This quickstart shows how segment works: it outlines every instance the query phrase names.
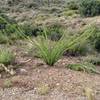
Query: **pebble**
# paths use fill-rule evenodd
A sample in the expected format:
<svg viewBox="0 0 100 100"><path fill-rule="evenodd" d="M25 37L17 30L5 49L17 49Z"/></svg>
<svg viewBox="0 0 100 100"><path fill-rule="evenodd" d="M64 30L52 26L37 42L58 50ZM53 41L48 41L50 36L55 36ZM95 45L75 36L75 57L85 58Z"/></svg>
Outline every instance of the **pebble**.
<svg viewBox="0 0 100 100"><path fill-rule="evenodd" d="M23 74L27 74L27 70L25 69L20 69L20 73Z"/></svg>

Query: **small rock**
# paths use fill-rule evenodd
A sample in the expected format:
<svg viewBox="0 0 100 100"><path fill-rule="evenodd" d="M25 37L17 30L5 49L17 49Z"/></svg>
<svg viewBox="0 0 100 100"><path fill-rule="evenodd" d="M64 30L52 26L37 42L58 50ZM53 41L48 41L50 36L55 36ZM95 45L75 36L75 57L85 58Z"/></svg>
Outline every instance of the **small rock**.
<svg viewBox="0 0 100 100"><path fill-rule="evenodd" d="M16 73L12 68L10 72L11 75L15 75Z"/></svg>
<svg viewBox="0 0 100 100"><path fill-rule="evenodd" d="M1 73L0 75L0 79L2 77Z"/></svg>
<svg viewBox="0 0 100 100"><path fill-rule="evenodd" d="M60 84L61 83L57 83L56 86L59 86Z"/></svg>
<svg viewBox="0 0 100 100"><path fill-rule="evenodd" d="M23 74L27 74L27 70L25 69L20 69L20 73Z"/></svg>

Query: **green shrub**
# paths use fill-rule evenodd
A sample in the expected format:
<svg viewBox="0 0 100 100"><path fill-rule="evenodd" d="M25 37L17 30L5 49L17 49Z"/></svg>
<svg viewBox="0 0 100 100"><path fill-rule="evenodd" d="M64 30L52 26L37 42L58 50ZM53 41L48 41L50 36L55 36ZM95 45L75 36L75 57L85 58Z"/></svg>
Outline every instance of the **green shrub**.
<svg viewBox="0 0 100 100"><path fill-rule="evenodd" d="M99 26L98 28L95 24L96 28L96 31L94 35L89 38L91 39L89 39L91 44L95 49L96 51L100 52L100 31Z"/></svg>
<svg viewBox="0 0 100 100"><path fill-rule="evenodd" d="M44 83L40 84L37 88L37 90L38 94L43 95L44 95L48 94L50 90L50 86L47 85L49 84L42 84Z"/></svg>
<svg viewBox="0 0 100 100"><path fill-rule="evenodd" d="M7 80L4 80L3 84L5 88L10 88L13 84L11 80L9 79L5 79Z"/></svg>
<svg viewBox="0 0 100 100"><path fill-rule="evenodd" d="M78 3L77 1L71 0L73 1L69 1L67 4L67 8L69 8L71 10L78 10L78 6L79 8Z"/></svg>
<svg viewBox="0 0 100 100"><path fill-rule="evenodd" d="M88 55L86 54L94 52L94 49L88 42L87 40L85 43L83 43L75 45L76 46L72 48L67 51L66 51L65 55L66 53L71 55L72 56L81 56L79 55L83 56Z"/></svg>
<svg viewBox="0 0 100 100"><path fill-rule="evenodd" d="M44 33L45 35L46 36L42 36L38 38L37 37L37 41L36 39L32 40L29 38L30 42L34 45L34 43L35 43L38 54L45 62L47 64L52 66L53 65L58 61L66 50L68 50L74 46L78 43L80 43L87 40L90 36L94 34L95 30L95 28L91 27L92 28L88 27L90 29L88 30L87 30L81 34L81 35L77 37L78 36L72 36L71 38L67 38L66 40L66 35L64 35L59 39L61 40L56 41L52 41L48 40L46 33ZM45 32L47 31L43 31Z"/></svg>
<svg viewBox="0 0 100 100"><path fill-rule="evenodd" d="M26 36L24 35L29 35L27 34L26 33L26 32L30 32L26 28L22 28L25 26L22 27L22 25L18 25L17 23L13 21L13 22L10 20L6 18L1 16L0 19L0 37L1 35L0 39L0 43L8 43L12 41L13 40L22 39Z"/></svg>
<svg viewBox="0 0 100 100"><path fill-rule="evenodd" d="M3 34L0 30L0 43L3 44L4 44L10 41L8 37L6 36L8 35Z"/></svg>
<svg viewBox="0 0 100 100"><path fill-rule="evenodd" d="M84 62L88 62L93 64L96 65L100 65L100 57L95 55L90 55L86 57L82 57L84 58L82 59Z"/></svg>
<svg viewBox="0 0 100 100"><path fill-rule="evenodd" d="M1 23L6 23L7 25L8 22L12 24L16 23L17 22L13 19L12 19L6 15L1 13L0 16L0 23L3 22Z"/></svg>
<svg viewBox="0 0 100 100"><path fill-rule="evenodd" d="M8 65L13 63L15 59L15 58L14 54L5 48L1 48L3 49L0 49L0 63L5 64L3 65Z"/></svg>
<svg viewBox="0 0 100 100"><path fill-rule="evenodd" d="M39 5L35 2L29 2L31 3L27 3L26 6L28 8L33 8L33 7L37 9L39 8Z"/></svg>
<svg viewBox="0 0 100 100"><path fill-rule="evenodd" d="M45 36L45 33L47 35L48 39L52 40L53 41L57 41L61 38L64 33L65 30L61 27L58 25L52 25L48 27L44 27L42 28L42 32L40 34ZM44 32L44 30L45 30L45 31Z"/></svg>
<svg viewBox="0 0 100 100"><path fill-rule="evenodd" d="M77 71L81 71L90 72L97 73L96 68L96 66L91 63L85 62L83 63L71 64L67 65L67 67L73 70Z"/></svg>
<svg viewBox="0 0 100 100"><path fill-rule="evenodd" d="M78 14L77 10L67 10L69 11L65 11L64 10L63 15L67 17L69 16L73 16L77 14Z"/></svg>
<svg viewBox="0 0 100 100"><path fill-rule="evenodd" d="M26 23L27 24L22 25L22 27L21 27L23 31L23 33L27 36L36 36L40 34L42 30L39 26L34 25ZM19 27L20 27L20 26L19 25Z"/></svg>
<svg viewBox="0 0 100 100"><path fill-rule="evenodd" d="M100 1L98 0L81 0L79 5L79 9L80 13L82 16L87 16L85 17L89 16L93 16L100 15Z"/></svg>
<svg viewBox="0 0 100 100"><path fill-rule="evenodd" d="M77 56L82 55L84 56L85 55L94 53L96 51L95 48L95 40L97 40L96 36L94 35L98 34L98 30L96 26L94 24L93 27L95 27L94 34L90 34L92 35L87 39L89 40L83 40L81 43L79 42L67 51L65 54L69 54L75 56L79 55ZM91 31L91 28L86 28L80 31L80 32L76 34L77 36L78 38L81 33L82 35L82 33L87 31Z"/></svg>

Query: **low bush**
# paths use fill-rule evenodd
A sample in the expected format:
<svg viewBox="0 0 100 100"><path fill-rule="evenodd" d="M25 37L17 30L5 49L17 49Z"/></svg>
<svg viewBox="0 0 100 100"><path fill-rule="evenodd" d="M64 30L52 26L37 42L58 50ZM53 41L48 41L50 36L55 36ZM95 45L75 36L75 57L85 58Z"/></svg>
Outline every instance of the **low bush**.
<svg viewBox="0 0 100 100"><path fill-rule="evenodd" d="M45 33L47 35L48 39L52 40L53 41L57 41L61 38L64 33L65 30L61 27L58 25L52 25L48 27L42 27L42 33L41 31L40 35L44 35L45 37Z"/></svg>
<svg viewBox="0 0 100 100"><path fill-rule="evenodd" d="M96 52L96 47L95 49L96 42L94 41L97 41L97 36L99 31L98 30L96 26L94 25L91 26L95 27L94 34L90 34L92 35L87 39L89 40L84 40L81 42L79 42L71 48L70 49L66 51L65 56L67 53L67 55L71 54L69 55L76 56L80 56L80 55L84 56L88 54L94 54L92 53ZM78 38L79 36L79 35L83 33L85 31L91 31L91 28L87 28L89 29L86 28L84 29L83 29L78 33L76 34Z"/></svg>
<svg viewBox="0 0 100 100"><path fill-rule="evenodd" d="M66 51L65 55L68 54L66 55L77 56L81 56L79 55L84 56L90 53L90 54L94 52L94 48L86 41L87 42L83 43L75 45L76 46L72 48L67 51Z"/></svg>
<svg viewBox="0 0 100 100"><path fill-rule="evenodd" d="M0 63L6 65L8 65L14 63L15 59L15 57L13 53L6 49L2 48L1 50L0 48Z"/></svg>
<svg viewBox="0 0 100 100"><path fill-rule="evenodd" d="M39 26L26 23L27 24L22 25L22 27L21 27L23 31L23 33L27 36L36 36L40 34L42 30ZM20 27L20 26L19 25L19 27Z"/></svg>
<svg viewBox="0 0 100 100"><path fill-rule="evenodd" d="M39 7L39 5L35 2L29 2L31 3L27 3L25 6L28 8L34 8L38 9Z"/></svg>
<svg viewBox="0 0 100 100"><path fill-rule="evenodd" d="M100 73L96 71L96 66L91 63L85 62L83 63L71 64L67 65L67 67L73 70L78 71L82 71L96 73Z"/></svg>
<svg viewBox="0 0 100 100"><path fill-rule="evenodd" d="M100 65L100 57L95 55L90 55L86 57L82 57L84 58L82 59L84 62L88 62L93 64L96 65Z"/></svg>
<svg viewBox="0 0 100 100"><path fill-rule="evenodd" d="M31 29L33 28L27 25L25 26L26 25L21 26L23 25L18 25L17 23L13 21L14 22L9 22L12 21L7 19L7 18L1 16L0 19L0 43L8 43L12 42L12 40L24 39L26 35L27 36L31 36L33 33L35 36L36 32L35 34L35 29Z"/></svg>
<svg viewBox="0 0 100 100"><path fill-rule="evenodd" d="M68 1L67 4L67 8L71 10L78 10L78 6L79 8L78 3L78 2L74 0L70 0L72 1Z"/></svg>
<svg viewBox="0 0 100 100"><path fill-rule="evenodd" d="M8 37L6 36L8 35L3 34L0 30L0 44L4 44L10 41Z"/></svg>
<svg viewBox="0 0 100 100"><path fill-rule="evenodd" d="M65 17L74 16L79 13L78 12L77 10L67 10L69 11L65 11L62 13Z"/></svg>
<svg viewBox="0 0 100 100"><path fill-rule="evenodd" d="M17 39L18 39L20 35L17 35L15 34L19 34L18 33L17 25L18 26L14 21L12 21L8 18L1 16L0 17L0 43L7 43L11 42L12 38L13 37L11 37L13 33L15 35L17 36L13 38L14 40L14 38Z"/></svg>
<svg viewBox="0 0 100 100"><path fill-rule="evenodd" d="M91 39L89 39L91 44L95 49L96 51L100 52L100 31L99 26L98 28L95 24L96 28L96 31L94 35L89 38Z"/></svg>
<svg viewBox="0 0 100 100"><path fill-rule="evenodd" d="M81 15L84 16L88 17L89 16L93 16L100 15L100 1L98 0L81 0L79 6L79 10Z"/></svg>

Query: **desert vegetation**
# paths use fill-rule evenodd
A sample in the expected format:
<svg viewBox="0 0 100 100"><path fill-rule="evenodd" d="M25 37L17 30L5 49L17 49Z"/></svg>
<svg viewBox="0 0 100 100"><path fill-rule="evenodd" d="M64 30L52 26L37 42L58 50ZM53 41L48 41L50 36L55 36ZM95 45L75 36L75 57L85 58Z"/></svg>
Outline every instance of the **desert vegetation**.
<svg viewBox="0 0 100 100"><path fill-rule="evenodd" d="M100 72L100 0L4 0L0 0L0 94L0 100L8 100L6 99L12 100L12 98L15 100L56 100L54 99L61 100L99 100L100 96L100 76L99 78Z"/></svg>

